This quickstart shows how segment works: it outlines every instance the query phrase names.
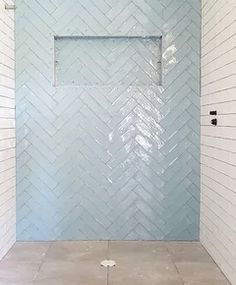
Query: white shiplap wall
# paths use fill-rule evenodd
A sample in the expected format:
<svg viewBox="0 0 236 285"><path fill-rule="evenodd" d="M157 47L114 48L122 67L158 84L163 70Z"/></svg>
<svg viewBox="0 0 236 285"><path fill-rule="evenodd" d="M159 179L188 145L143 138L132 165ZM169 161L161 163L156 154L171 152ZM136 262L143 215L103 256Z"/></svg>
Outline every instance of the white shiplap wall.
<svg viewBox="0 0 236 285"><path fill-rule="evenodd" d="M201 208L201 240L203 244L215 260L232 283L234 285L236 284L236 0L202 0L202 80L201 115L201 196L202 203ZM219 115L217 116L218 122L217 128L208 124L213 117L208 115L210 110L217 110Z"/></svg>
<svg viewBox="0 0 236 285"><path fill-rule="evenodd" d="M14 11L5 11L5 0L0 0L0 260L11 247L15 241L16 225L16 221L15 217L16 213L15 208L16 208L15 201L16 197L15 192L15 179L16 175L15 164L15 94L14 90L15 86L14 61ZM13 4L13 1L7 1L8 4Z"/></svg>

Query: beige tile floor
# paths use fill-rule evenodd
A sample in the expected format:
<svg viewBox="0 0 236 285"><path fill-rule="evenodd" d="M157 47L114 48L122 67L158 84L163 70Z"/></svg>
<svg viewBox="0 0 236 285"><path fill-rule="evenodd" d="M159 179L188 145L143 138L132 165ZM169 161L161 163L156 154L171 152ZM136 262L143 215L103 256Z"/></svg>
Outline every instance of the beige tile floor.
<svg viewBox="0 0 236 285"><path fill-rule="evenodd" d="M104 241L92 242L85 241L71 242L57 241L59 242L17 242L6 256L0 263L0 285L17 285L21 284L36 285L149 285L225 285L230 284L200 243L194 242L138 242L134 241L108 242ZM106 259L111 259L116 261L116 266L108 269L100 266L100 262Z"/></svg>

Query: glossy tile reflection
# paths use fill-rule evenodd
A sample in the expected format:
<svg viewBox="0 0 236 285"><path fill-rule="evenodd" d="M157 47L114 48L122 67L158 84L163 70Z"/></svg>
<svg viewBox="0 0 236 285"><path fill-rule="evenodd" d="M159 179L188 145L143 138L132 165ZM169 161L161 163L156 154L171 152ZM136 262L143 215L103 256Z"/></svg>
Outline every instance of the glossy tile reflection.
<svg viewBox="0 0 236 285"><path fill-rule="evenodd" d="M16 35L16 71L17 177L18 181L17 202L17 240L199 240L199 200L200 190L199 119L200 93L199 86L200 56L200 0L138 0L100 1L88 0L46 1L42 6L41 2L16 0ZM45 12L41 13L37 23L38 8ZM36 30L39 40L35 41Z"/></svg>

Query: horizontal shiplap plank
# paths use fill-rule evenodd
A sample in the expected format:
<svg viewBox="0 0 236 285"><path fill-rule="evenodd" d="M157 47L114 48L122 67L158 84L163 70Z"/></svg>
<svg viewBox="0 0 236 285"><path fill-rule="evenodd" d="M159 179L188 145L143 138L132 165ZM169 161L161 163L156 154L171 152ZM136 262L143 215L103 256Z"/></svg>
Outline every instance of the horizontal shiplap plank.
<svg viewBox="0 0 236 285"><path fill-rule="evenodd" d="M0 152L4 150L11 149L11 148L15 148L16 143L16 139L14 138L9 138L7 139L1 139L0 142Z"/></svg>
<svg viewBox="0 0 236 285"><path fill-rule="evenodd" d="M10 138L11 140L11 138L15 138L16 134L15 133L15 129L0 129L0 141L3 140Z"/></svg>
<svg viewBox="0 0 236 285"><path fill-rule="evenodd" d="M0 96L0 107L13 108L15 108L15 99L13 98L6 97Z"/></svg>
<svg viewBox="0 0 236 285"><path fill-rule="evenodd" d="M232 127L223 127L217 126L219 127L211 126L203 126L202 125L201 130L202 135L215 137L216 138L223 138L236 140L236 128Z"/></svg>
<svg viewBox="0 0 236 285"><path fill-rule="evenodd" d="M5 149L7 150L0 151L0 162L3 162L9 159L10 158L16 157L15 156L15 148L11 148L9 149Z"/></svg>
<svg viewBox="0 0 236 285"><path fill-rule="evenodd" d="M8 88L4 86L2 86L0 84L0 98L3 97L10 98L14 99L15 97L15 93L14 88L10 87L12 88Z"/></svg>
<svg viewBox="0 0 236 285"><path fill-rule="evenodd" d="M227 101L225 102L206 105L202 105L201 110L201 115L209 115L209 112L213 110L216 110L218 115L227 114L236 114L236 100L234 101ZM236 119L236 118L234 119L235 121Z"/></svg>
<svg viewBox="0 0 236 285"><path fill-rule="evenodd" d="M211 21L214 17L214 16L220 9L224 8L224 6L222 2L218 0L210 0L206 1L202 1L202 25L204 29Z"/></svg>
<svg viewBox="0 0 236 285"><path fill-rule="evenodd" d="M228 40L234 36L236 28L236 23L234 20L232 23L231 21L225 29L224 29L222 33L221 34L219 30L218 33L213 37L212 41L209 41L203 46L202 51L203 51L202 54L203 58L207 56L207 54L212 53L214 54L215 53L214 48L224 45L227 40Z"/></svg>
<svg viewBox="0 0 236 285"><path fill-rule="evenodd" d="M217 149L224 150L227 152L234 153L236 153L236 140L234 140L223 138L208 136L202 135L201 138L201 144L206 146L210 146Z"/></svg>
<svg viewBox="0 0 236 285"><path fill-rule="evenodd" d="M224 65L234 60L234 56L236 52L235 47L235 34L232 38L224 42L218 46L215 46L212 51L208 54L206 54L201 60L203 76L204 75L209 72L207 70L208 66L211 66L215 64L216 67L219 68L221 64Z"/></svg>
<svg viewBox="0 0 236 285"><path fill-rule="evenodd" d="M222 173L229 177L233 179L235 179L235 183L236 183L236 179L235 175L236 171L236 166L234 165L229 164L226 160L226 162L222 161L219 160L214 157L210 157L203 154L201 156L201 163L205 165L207 165L212 168L215 169L221 173Z"/></svg>
<svg viewBox="0 0 236 285"><path fill-rule="evenodd" d="M212 177L207 176L202 173L201 182L202 185L204 185L219 195L222 199L222 201L226 200L231 203L231 204L236 205L236 192L234 192L230 189L228 188L224 185L217 181Z"/></svg>
<svg viewBox="0 0 236 285"><path fill-rule="evenodd" d="M236 184L236 179L232 178L212 167L203 163L201 165L201 175L204 175L214 180L223 185L229 189L233 192L236 193L235 182Z"/></svg>
<svg viewBox="0 0 236 285"><path fill-rule="evenodd" d="M13 206L14 200L14 187L5 192L0 195L0 216L2 216L4 212L5 211L6 211L5 205L6 201L12 200L11 206L12 204Z"/></svg>
<svg viewBox="0 0 236 285"><path fill-rule="evenodd" d="M217 115L217 124L218 128L220 127L224 127L235 128L236 130L236 113L234 114L229 114L221 115ZM215 117L208 115L204 116L201 116L201 125L203 126L207 126L211 125L211 119Z"/></svg>
<svg viewBox="0 0 236 285"><path fill-rule="evenodd" d="M15 137L15 58L14 25L14 11L8 11L4 9L4 3L13 4L13 0L6 1L4 0L0 7L0 259L4 256L14 243L16 239L16 171L15 146L16 142Z"/></svg>
<svg viewBox="0 0 236 285"><path fill-rule="evenodd" d="M12 168L16 166L15 156L12 157L7 160L3 161L0 162L0 173L4 171Z"/></svg>
<svg viewBox="0 0 236 285"><path fill-rule="evenodd" d="M0 63L0 70L1 74L5 75L10 78L13 78L13 80L15 76L15 72L14 69L9 66L7 66L3 64Z"/></svg>
<svg viewBox="0 0 236 285"><path fill-rule="evenodd" d="M236 49L235 47L236 45L234 41L229 41L231 42L226 42L225 45L227 45L227 53L224 48L225 47L219 47L219 52L217 53L216 49L215 51L215 55L211 54L211 58L207 56L206 56L206 60L202 59L202 67L201 69L202 79L206 80L206 76L211 73L218 70L223 68L231 63L234 67L235 61ZM234 37L236 40L236 35Z"/></svg>
<svg viewBox="0 0 236 285"><path fill-rule="evenodd" d="M15 119L15 108L8 108L0 107L0 118L4 118Z"/></svg>
<svg viewBox="0 0 236 285"><path fill-rule="evenodd" d="M229 250L226 246L225 240L220 240L217 234L221 231L216 226L211 220L210 218L207 218L207 213L202 220L200 225L202 229L201 238L201 240L203 244L211 255L217 262L217 263L229 279L230 280L235 280L236 274L234 270L235 266L235 259L232 253L233 244L232 243L230 248Z"/></svg>
<svg viewBox="0 0 236 285"><path fill-rule="evenodd" d="M15 119L13 118L1 118L0 116L0 128L3 129L15 128Z"/></svg>
<svg viewBox="0 0 236 285"><path fill-rule="evenodd" d="M212 82L203 86L202 87L202 92L203 96L208 94L212 94L215 92L221 91L227 89L233 88L236 87L236 74L234 74L221 79L214 82Z"/></svg>
<svg viewBox="0 0 236 285"><path fill-rule="evenodd" d="M1 184L1 194L6 192L10 190L8 189L13 189L15 187L16 183L15 175L12 176L4 182L2 183Z"/></svg>
<svg viewBox="0 0 236 285"><path fill-rule="evenodd" d="M229 102L236 101L236 85L235 87L226 89L225 90L221 90L211 94L205 96L202 94L201 100L201 104L202 106L207 105L218 103Z"/></svg>
<svg viewBox="0 0 236 285"><path fill-rule="evenodd" d="M236 239L236 221L235 216L229 214L227 210L224 209L223 205L228 205L229 203L227 201L224 203L217 194L216 194L208 188L203 185L202 184L203 192L204 192L202 196L201 200L203 204L203 207L205 207L205 215L206 213L212 218L210 218L216 225L217 223L220 231L221 228L221 238L228 247L230 249L230 244L231 246L234 242L235 237ZM234 211L235 209L234 208L230 211ZM236 251L234 254L236 258ZM232 209L232 203L229 207L231 206Z"/></svg>
<svg viewBox="0 0 236 285"><path fill-rule="evenodd" d="M209 72L205 75L202 74L202 86L204 86L216 81L232 75L236 74L236 60L233 61L234 62L226 63L225 64L219 66L215 65L215 69L213 70L207 71ZM232 59L230 60L232 61Z"/></svg>
<svg viewBox="0 0 236 285"><path fill-rule="evenodd" d="M219 217L218 213L219 211L222 215L222 209L218 207L217 207L216 203L203 194L201 199L203 216L201 222L203 224L211 230L213 235L210 237L213 243L217 242L216 241L216 236L218 245L221 245L221 250L223 251L224 255L228 255L228 256L231 260L235 258L235 244L234 246L235 233L225 222L221 217ZM214 237L214 241L213 239L212 237Z"/></svg>
<svg viewBox="0 0 236 285"><path fill-rule="evenodd" d="M216 5L215 4L214 9L211 9L211 13L210 18L205 24L203 22L202 45L202 46L204 50L206 44L212 42L217 35L223 31L230 25L235 21L235 17L234 12L235 14L235 8L230 7L230 5L224 5L221 0L217 3L220 5Z"/></svg>
<svg viewBox="0 0 236 285"><path fill-rule="evenodd" d="M233 153L227 150L223 150L216 148L204 145L202 145L201 148L201 154L205 156L211 157L216 159L227 163L228 164L236 166L236 153Z"/></svg>
<svg viewBox="0 0 236 285"><path fill-rule="evenodd" d="M7 74L1 74L0 72L0 84L5 86L8 87L13 87L15 86L15 82L14 77L11 78L6 75Z"/></svg>

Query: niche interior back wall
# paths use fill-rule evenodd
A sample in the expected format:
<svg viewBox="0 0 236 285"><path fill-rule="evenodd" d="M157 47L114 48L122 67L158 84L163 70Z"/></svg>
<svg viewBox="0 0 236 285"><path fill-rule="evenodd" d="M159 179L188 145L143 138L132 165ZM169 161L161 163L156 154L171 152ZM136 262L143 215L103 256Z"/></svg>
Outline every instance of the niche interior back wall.
<svg viewBox="0 0 236 285"><path fill-rule="evenodd" d="M65 0L38 1L16 0L16 40L17 168L17 240L92 239L199 240L199 76L200 44L200 0Z"/></svg>

